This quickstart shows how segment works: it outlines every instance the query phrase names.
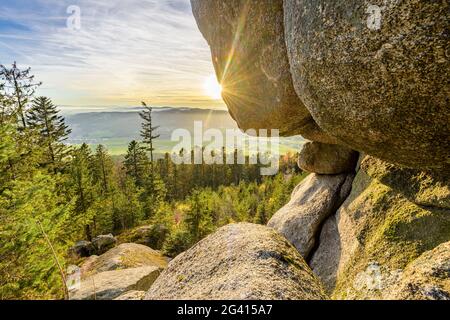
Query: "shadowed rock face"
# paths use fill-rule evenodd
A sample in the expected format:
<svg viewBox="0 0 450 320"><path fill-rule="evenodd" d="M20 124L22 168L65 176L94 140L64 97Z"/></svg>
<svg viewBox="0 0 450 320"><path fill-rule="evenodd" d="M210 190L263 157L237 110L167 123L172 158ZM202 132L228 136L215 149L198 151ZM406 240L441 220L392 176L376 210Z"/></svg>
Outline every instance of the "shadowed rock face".
<svg viewBox="0 0 450 320"><path fill-rule="evenodd" d="M282 135L302 134L307 138L330 143L337 142L332 138L327 136L315 123L308 111L295 93L291 77L284 36L283 17L283 2L279 0L268 1L250 0L212 0L208 1L191 0L193 12L201 31L211 47L212 59L219 80L223 87L223 98L227 105L232 116L242 130L253 129L279 129Z"/></svg>
<svg viewBox="0 0 450 320"><path fill-rule="evenodd" d="M286 40L292 75L297 93L320 127L343 143L352 148L394 163L417 168L442 168L449 164L450 119L449 98L449 63L448 58L449 46L448 31L449 7L448 1L413 0L409 1L372 1L370 6L365 1L347 0L326 1L322 0L284 0Z"/></svg>

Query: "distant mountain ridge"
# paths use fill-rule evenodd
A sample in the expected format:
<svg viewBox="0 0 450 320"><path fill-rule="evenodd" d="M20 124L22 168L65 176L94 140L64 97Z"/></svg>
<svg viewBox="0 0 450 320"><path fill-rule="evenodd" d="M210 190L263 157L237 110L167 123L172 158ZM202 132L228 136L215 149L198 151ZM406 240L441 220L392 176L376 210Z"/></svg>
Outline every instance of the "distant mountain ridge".
<svg viewBox="0 0 450 320"><path fill-rule="evenodd" d="M77 145L84 143L94 146L100 144L106 145L111 154L117 155L125 153L128 143L133 140L140 140L141 119L139 115L138 108L134 108L133 111L117 111L83 112L71 114L65 114L66 123L73 129L67 143ZM154 125L159 127L157 131L160 137L156 142L156 148L158 153L162 153L169 152L178 142L171 141L172 132L177 129L186 129L193 132L195 120L203 122L203 130L214 129L218 129L224 132L227 129L238 129L237 125L228 112L224 110L189 108L182 108L160 107L154 109ZM290 151L295 152L299 150L304 140L301 137L281 138L281 154Z"/></svg>

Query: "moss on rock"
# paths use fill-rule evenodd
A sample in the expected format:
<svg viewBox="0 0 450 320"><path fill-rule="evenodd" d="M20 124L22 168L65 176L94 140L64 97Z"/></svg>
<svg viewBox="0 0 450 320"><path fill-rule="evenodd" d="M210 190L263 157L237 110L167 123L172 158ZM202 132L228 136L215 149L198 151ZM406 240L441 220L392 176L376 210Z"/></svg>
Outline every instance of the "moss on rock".
<svg viewBox="0 0 450 320"><path fill-rule="evenodd" d="M447 186L442 179L432 184L427 180L422 181L419 174L414 175L408 174L403 170L380 165L379 161L365 160L354 181L352 193L338 212L337 218L341 244L340 261L337 274L337 285L333 295L337 299L379 299L387 296L402 270L425 252L433 249L441 244L450 240L450 210L445 207L446 199L444 190ZM436 204L436 206L419 204L411 201L415 199L421 199L420 203ZM432 199L425 198L426 193L437 195ZM380 177L380 181L368 175ZM414 179L416 183L410 183Z"/></svg>

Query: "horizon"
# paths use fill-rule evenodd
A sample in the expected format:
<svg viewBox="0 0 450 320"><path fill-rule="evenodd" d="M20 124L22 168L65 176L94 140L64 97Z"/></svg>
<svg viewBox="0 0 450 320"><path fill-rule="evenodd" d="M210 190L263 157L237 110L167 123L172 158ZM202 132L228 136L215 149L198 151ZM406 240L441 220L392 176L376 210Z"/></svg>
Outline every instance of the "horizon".
<svg viewBox="0 0 450 320"><path fill-rule="evenodd" d="M141 100L157 106L190 107L212 109L225 109L225 103L217 96L218 84L210 83L215 74L208 44L203 38L192 14L189 0L155 0L139 1L101 0L93 2L85 0L69 1L18 0L13 2L0 0L0 49L1 63L9 67L15 60L20 68L30 67L37 80L44 82L36 94L50 97L61 109L88 109L94 107L111 109L139 105ZM78 12L73 7L79 8L79 28L69 28L70 21Z"/></svg>

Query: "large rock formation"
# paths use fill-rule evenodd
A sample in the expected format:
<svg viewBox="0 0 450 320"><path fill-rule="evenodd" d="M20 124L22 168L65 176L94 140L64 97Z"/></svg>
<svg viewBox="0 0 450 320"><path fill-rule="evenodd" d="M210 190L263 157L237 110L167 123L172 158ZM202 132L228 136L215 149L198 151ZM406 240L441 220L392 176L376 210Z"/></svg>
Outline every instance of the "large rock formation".
<svg viewBox="0 0 450 320"><path fill-rule="evenodd" d="M194 15L201 31L211 47L212 59L218 77L223 87L223 98L229 108L230 113L242 129L279 129L283 135L303 134L307 137L315 140L334 143L336 140L324 134L314 121L295 92L290 74L283 28L283 0L268 1L250 0L246 1L238 0L211 0L207 1L197 0L191 0Z"/></svg>
<svg viewBox="0 0 450 320"><path fill-rule="evenodd" d="M284 0L286 41L292 74L297 93L321 128L347 146L395 163L417 168L442 168L449 165L450 118L449 101L449 69L448 53L450 49L448 36L449 2L420 0L406 1L388 1L376 0L369 2L353 1L301 0ZM253 24L259 24L257 20L253 20Z"/></svg>
<svg viewBox="0 0 450 320"><path fill-rule="evenodd" d="M400 273L424 252L433 249L440 244L450 240L450 210L441 206L423 206L408 199L402 192L405 182L398 176L395 181L387 170L383 173L379 172L382 165L372 170L392 183L388 186L367 174L372 172L370 156L361 165L366 171L360 170L354 180L352 192L336 214L335 221L331 220L329 227L322 230L322 238L318 250L314 253L312 266L320 278L326 282L329 289L333 289L333 283L337 283L333 294L334 298L357 299L371 299L386 298L392 290L392 286L398 281ZM438 189L429 188L420 190L436 203L446 203L449 196ZM318 267L322 264L327 264L328 268ZM397 170L393 170L393 175L399 174ZM409 189L406 193L413 198ZM440 191L433 194L433 190Z"/></svg>
<svg viewBox="0 0 450 320"><path fill-rule="evenodd" d="M301 133L308 139L324 144L308 143L300 156L299 165L307 171L332 174L357 171L351 192L341 207L337 208L345 197L344 186L330 182L343 180L342 176L328 176L329 185L315 182L319 175L312 175L296 190L290 203L274 216L270 224L287 237L308 260L310 265L334 298L357 299L393 298L398 299L448 299L448 261L450 234L450 132L448 39L449 1L351 1L300 0L258 1L254 0L212 1L192 0L194 13L200 28L210 45L216 70L225 87L224 99L241 128L281 128L284 134ZM232 296L229 291L225 294L203 278L189 273L195 284L184 283L164 291L159 283L155 290L167 297L192 297L191 287L221 297ZM355 153L340 146L359 151L365 155L355 167ZM178 257L182 266L192 255ZM292 83L299 98L292 95ZM169 280L180 274L172 271ZM189 291L183 291L183 285L189 286Z"/></svg>
<svg viewBox="0 0 450 320"><path fill-rule="evenodd" d="M321 175L311 174L294 190L290 202L276 213L269 222L268 226L273 228L287 238L297 249L303 257L307 258L316 244L316 238L324 221L337 210L349 194L352 185L353 175Z"/></svg>
<svg viewBox="0 0 450 320"><path fill-rule="evenodd" d="M229 225L220 229L171 261L168 267L153 285L146 295L146 299L233 299L257 300L284 299L326 299L323 289L302 258L293 246L273 230L263 226L244 223Z"/></svg>
<svg viewBox="0 0 450 320"><path fill-rule="evenodd" d="M325 144L317 142L309 142L304 144L302 149L299 155L298 164L301 169L305 171L310 172L327 175L347 173L354 173L359 154L352 150L342 146L336 145Z"/></svg>

